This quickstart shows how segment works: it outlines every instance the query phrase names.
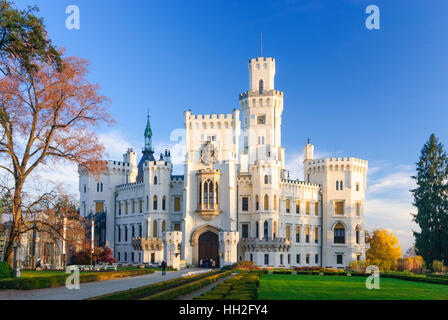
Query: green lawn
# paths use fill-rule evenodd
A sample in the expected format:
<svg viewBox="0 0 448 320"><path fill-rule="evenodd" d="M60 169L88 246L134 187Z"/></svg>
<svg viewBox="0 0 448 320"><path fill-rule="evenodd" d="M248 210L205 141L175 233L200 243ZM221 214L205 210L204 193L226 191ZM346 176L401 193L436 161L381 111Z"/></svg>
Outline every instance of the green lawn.
<svg viewBox="0 0 448 320"><path fill-rule="evenodd" d="M448 300L448 285L417 282L388 278L380 278L380 289L376 289L368 290L365 285L366 278L354 276L350 277L344 276L326 276L292 275L264 274L260 278L260 286L258 292L258 299L275 300L331 300L335 299L346 300L370 300L374 299L383 300L409 300L414 299L421 300L425 299L436 300Z"/></svg>

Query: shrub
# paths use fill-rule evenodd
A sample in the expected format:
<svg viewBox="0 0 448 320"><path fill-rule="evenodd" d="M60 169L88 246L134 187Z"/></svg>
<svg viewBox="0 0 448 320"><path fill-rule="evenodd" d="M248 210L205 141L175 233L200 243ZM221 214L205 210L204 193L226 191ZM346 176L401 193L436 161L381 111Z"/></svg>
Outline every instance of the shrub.
<svg viewBox="0 0 448 320"><path fill-rule="evenodd" d="M442 273L446 272L446 268L441 261L435 260L434 260L432 264L432 268L433 272L438 273Z"/></svg>
<svg viewBox="0 0 448 320"><path fill-rule="evenodd" d="M409 257L398 259L398 270L401 271L406 271L419 274L423 273L425 267L423 258L420 256L412 256L414 257Z"/></svg>
<svg viewBox="0 0 448 320"><path fill-rule="evenodd" d="M218 274L221 271L210 271L212 272L203 273L180 278L177 278L161 282L156 283L149 285L127 290L112 293L88 299L91 300L128 300L139 299L144 297L148 297L157 293L170 289L184 285L204 278Z"/></svg>
<svg viewBox="0 0 448 320"><path fill-rule="evenodd" d="M13 271L9 264L6 262L0 262L0 278L11 278L13 275Z"/></svg>

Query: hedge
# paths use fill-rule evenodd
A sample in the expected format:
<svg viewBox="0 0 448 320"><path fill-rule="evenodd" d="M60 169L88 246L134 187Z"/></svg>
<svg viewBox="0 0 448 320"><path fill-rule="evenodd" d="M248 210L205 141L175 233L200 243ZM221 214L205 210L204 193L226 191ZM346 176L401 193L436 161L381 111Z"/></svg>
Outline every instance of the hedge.
<svg viewBox="0 0 448 320"><path fill-rule="evenodd" d="M12 289L27 290L65 286L67 278L69 274L65 275L61 275L45 277L16 278L4 279L0 279L0 289ZM120 278L149 274L154 273L154 270L146 269L139 269L135 270L114 271L89 273L80 273L80 283L92 282L110 280Z"/></svg>
<svg viewBox="0 0 448 320"><path fill-rule="evenodd" d="M213 289L202 295L193 299L197 300L254 300L258 298L257 289L259 286L259 280L260 272L254 271L250 272L243 272L232 277L232 278L221 283Z"/></svg>
<svg viewBox="0 0 448 320"><path fill-rule="evenodd" d="M129 300L138 299L149 296L162 291L180 286L200 279L220 273L222 271L210 271L212 272L203 273L194 275L165 281L156 283L149 285L117 292L112 293L88 299L89 300Z"/></svg>
<svg viewBox="0 0 448 320"><path fill-rule="evenodd" d="M13 275L13 271L9 264L6 262L0 262L0 279L3 278L11 278Z"/></svg>
<svg viewBox="0 0 448 320"><path fill-rule="evenodd" d="M213 283L224 277L231 275L233 271L227 271L214 275L210 276L170 289L149 296L139 300L172 300L178 297L183 295L188 294Z"/></svg>

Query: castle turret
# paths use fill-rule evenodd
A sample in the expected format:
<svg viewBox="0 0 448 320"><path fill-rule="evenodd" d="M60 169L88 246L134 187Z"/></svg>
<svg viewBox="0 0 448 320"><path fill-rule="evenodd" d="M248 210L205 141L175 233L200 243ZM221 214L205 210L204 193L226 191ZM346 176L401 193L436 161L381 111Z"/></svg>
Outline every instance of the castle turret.
<svg viewBox="0 0 448 320"><path fill-rule="evenodd" d="M143 154L141 159L138 165L138 172L137 181L143 181L143 165L148 161L155 161L154 155L154 151L152 147L152 131L150 123L150 117L148 114L147 119L147 123L146 128L144 134L145 142L144 147L142 151Z"/></svg>

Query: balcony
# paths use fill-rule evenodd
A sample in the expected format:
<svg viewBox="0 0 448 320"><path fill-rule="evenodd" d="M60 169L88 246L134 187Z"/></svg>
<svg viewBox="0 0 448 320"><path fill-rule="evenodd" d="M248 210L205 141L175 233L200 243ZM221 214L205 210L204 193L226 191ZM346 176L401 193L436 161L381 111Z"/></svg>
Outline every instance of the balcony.
<svg viewBox="0 0 448 320"><path fill-rule="evenodd" d="M132 239L132 245L135 250L146 251L159 251L163 250L163 243L162 238L157 238L139 237L135 237L133 238Z"/></svg>
<svg viewBox="0 0 448 320"><path fill-rule="evenodd" d="M249 238L243 238L239 240L239 245L242 250L251 251L275 251L273 252L282 251L289 251L291 245L291 241L285 238L271 238L267 239Z"/></svg>

